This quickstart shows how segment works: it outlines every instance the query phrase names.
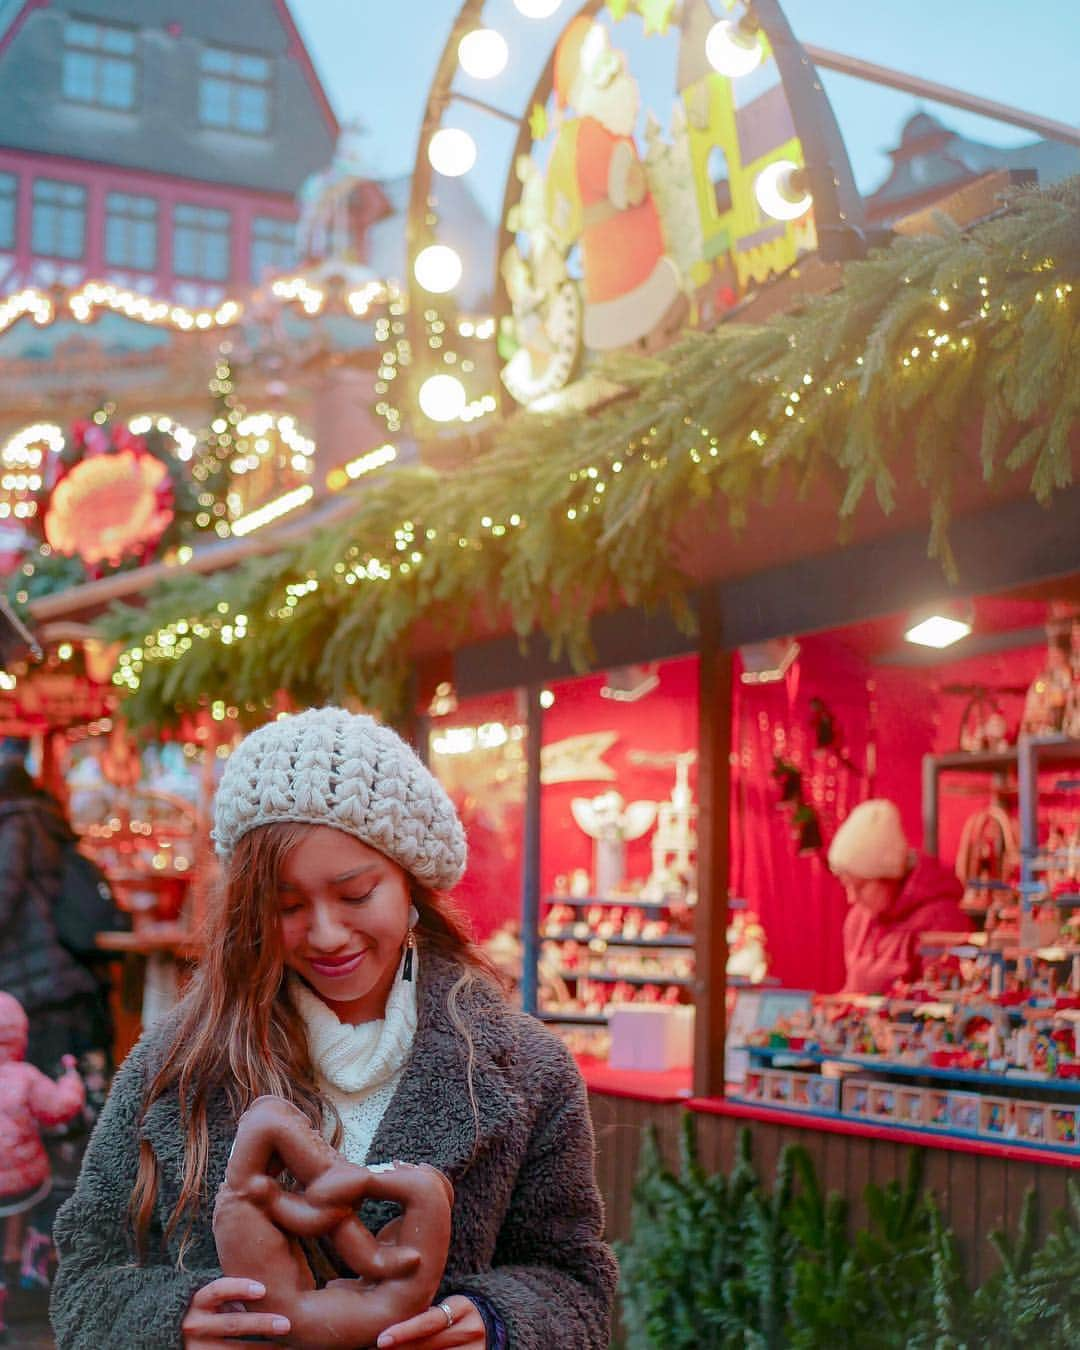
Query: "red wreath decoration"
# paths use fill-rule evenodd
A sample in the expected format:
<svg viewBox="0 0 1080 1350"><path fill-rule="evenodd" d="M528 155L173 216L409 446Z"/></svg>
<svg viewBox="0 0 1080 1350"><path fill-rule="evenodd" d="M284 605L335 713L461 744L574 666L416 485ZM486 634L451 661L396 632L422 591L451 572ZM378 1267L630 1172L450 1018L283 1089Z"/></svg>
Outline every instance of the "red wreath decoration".
<svg viewBox="0 0 1080 1350"><path fill-rule="evenodd" d="M66 556L80 558L89 570L148 560L175 517L175 490L168 466L148 449L146 442L123 427L76 421L66 451L53 462L56 472L41 508L42 529L51 548Z"/></svg>

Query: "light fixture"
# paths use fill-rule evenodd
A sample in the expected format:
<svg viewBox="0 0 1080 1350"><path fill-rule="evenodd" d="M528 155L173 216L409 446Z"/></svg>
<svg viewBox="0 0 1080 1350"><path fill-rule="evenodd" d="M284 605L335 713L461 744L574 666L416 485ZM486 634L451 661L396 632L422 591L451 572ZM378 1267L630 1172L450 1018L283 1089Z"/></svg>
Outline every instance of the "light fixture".
<svg viewBox="0 0 1080 1350"><path fill-rule="evenodd" d="M480 28L465 35L459 44L458 57L462 69L473 78L482 80L494 78L503 72L508 62L509 50L506 41L496 29Z"/></svg>
<svg viewBox="0 0 1080 1350"><path fill-rule="evenodd" d="M740 680L743 684L752 685L775 683L783 679L800 652L799 643L792 639L774 639L746 645L739 648L741 665Z"/></svg>
<svg viewBox="0 0 1080 1350"><path fill-rule="evenodd" d="M539 703L542 708L548 709L552 707L555 701L555 695L553 691L547 688L543 688L539 694Z"/></svg>
<svg viewBox="0 0 1080 1350"><path fill-rule="evenodd" d="M522 15L528 18L541 19L549 17L557 11L561 4L562 0L514 0L515 6Z"/></svg>
<svg viewBox="0 0 1080 1350"><path fill-rule="evenodd" d="M774 218L781 220L794 220L805 214L811 207L813 199L807 188L805 170L790 160L782 159L769 164L757 177L754 189L756 198L763 211Z"/></svg>
<svg viewBox="0 0 1080 1350"><path fill-rule="evenodd" d="M762 63L764 52L758 31L752 27L726 20L719 20L708 32L705 43L705 52L708 62L717 72L730 78L737 78L751 72Z"/></svg>
<svg viewBox="0 0 1080 1350"><path fill-rule="evenodd" d="M414 262L414 276L421 287L430 292L442 294L453 290L461 280L463 268L461 258L454 249L446 245L435 244L424 248L417 256Z"/></svg>
<svg viewBox="0 0 1080 1350"><path fill-rule="evenodd" d="M972 628L970 623L943 615L935 614L916 624L905 633L905 640L911 643L938 649L942 649L950 646L971 634Z"/></svg>
<svg viewBox="0 0 1080 1350"><path fill-rule="evenodd" d="M464 387L456 377L448 374L440 374L429 377L421 386L417 397L422 411L429 419L439 422L448 422L459 418L466 405L467 399Z"/></svg>
<svg viewBox="0 0 1080 1350"><path fill-rule="evenodd" d="M660 682L659 676L654 665L630 665L612 669L607 672L605 682L600 691L601 697L620 702L636 702L657 688Z"/></svg>
<svg viewBox="0 0 1080 1350"><path fill-rule="evenodd" d="M467 173L475 164L477 157L476 143L468 132L459 128L448 127L437 130L429 141L427 153L432 167L439 173L448 177L456 177Z"/></svg>

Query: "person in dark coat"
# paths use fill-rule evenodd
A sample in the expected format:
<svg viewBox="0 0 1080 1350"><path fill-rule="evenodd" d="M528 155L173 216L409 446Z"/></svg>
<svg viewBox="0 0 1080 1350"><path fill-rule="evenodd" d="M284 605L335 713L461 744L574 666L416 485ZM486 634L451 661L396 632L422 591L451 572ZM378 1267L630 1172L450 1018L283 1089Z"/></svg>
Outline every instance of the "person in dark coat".
<svg viewBox="0 0 1080 1350"><path fill-rule="evenodd" d="M260 1268L243 1279L223 1276L211 1221L240 1116L257 1097L269 1094L291 1100L348 1160L371 1166L396 1160L435 1165L454 1185L452 1228L436 1301L382 1330L377 1345L418 1350L608 1350L617 1266L603 1238L603 1212L594 1172L594 1141L584 1083L566 1046L537 1021L512 1007L445 894L464 873L465 837L448 796L402 740L372 719L329 707L279 719L248 736L228 759L215 803L214 839L225 875L209 916L205 955L179 1006L142 1038L120 1070L88 1151L75 1195L60 1212L54 1231L61 1260L50 1307L58 1350L170 1350L283 1340L289 1321L259 1311ZM365 1202L360 1217L374 1233L392 1217L387 1205ZM334 1276L351 1275L332 1249L322 1252Z"/></svg>
<svg viewBox="0 0 1080 1350"><path fill-rule="evenodd" d="M62 947L52 914L61 890L62 854L74 835L57 801L33 781L25 766L28 744L15 737L0 739L0 989L20 1002L30 1022L26 1061L52 1077L60 1073L66 1057L74 1056L85 1078L94 1083L104 1081L111 1055L111 1029L106 994L97 976ZM87 1138L90 1110L47 1141L53 1176L53 1193L28 1215L17 1275L25 1287L48 1288L53 1252L49 1234L58 1205L72 1190ZM12 1280L15 1250L5 1251L6 1281Z"/></svg>

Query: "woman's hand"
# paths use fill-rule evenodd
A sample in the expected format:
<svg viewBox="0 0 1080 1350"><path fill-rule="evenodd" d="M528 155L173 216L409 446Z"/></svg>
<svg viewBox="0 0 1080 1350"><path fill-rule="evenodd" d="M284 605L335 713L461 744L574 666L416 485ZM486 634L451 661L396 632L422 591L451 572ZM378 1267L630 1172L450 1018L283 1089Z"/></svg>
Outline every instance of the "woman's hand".
<svg viewBox="0 0 1080 1350"><path fill-rule="evenodd" d="M486 1332L480 1313L470 1299L462 1295L451 1295L441 1303L412 1318L387 1328L378 1337L377 1344L378 1350L387 1350L391 1347L408 1346L412 1350L487 1350ZM454 1320L449 1323L444 1308L448 1308Z"/></svg>
<svg viewBox="0 0 1080 1350"><path fill-rule="evenodd" d="M265 1296L266 1290L262 1284L239 1278L224 1277L213 1281L199 1289L193 1297L181 1326L184 1350L234 1350L238 1344L253 1344L252 1338L285 1336L290 1330L289 1319L279 1315L245 1311L242 1305Z"/></svg>

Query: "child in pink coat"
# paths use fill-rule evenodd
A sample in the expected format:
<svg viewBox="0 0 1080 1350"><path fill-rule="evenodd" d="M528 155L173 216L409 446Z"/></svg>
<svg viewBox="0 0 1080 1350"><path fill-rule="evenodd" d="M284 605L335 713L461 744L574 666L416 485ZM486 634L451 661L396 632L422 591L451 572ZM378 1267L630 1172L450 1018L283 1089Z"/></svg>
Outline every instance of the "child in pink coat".
<svg viewBox="0 0 1080 1350"><path fill-rule="evenodd" d="M62 1057L66 1073L56 1082L25 1061L29 1021L20 1003L9 994L0 991L0 1219L6 1227L4 1246L8 1252L16 1248L24 1214L42 1200L51 1187L50 1164L39 1133L40 1127L64 1124L80 1112L85 1102L85 1088L71 1055ZM0 1340L6 1339L4 1316L6 1288L0 1275Z"/></svg>

